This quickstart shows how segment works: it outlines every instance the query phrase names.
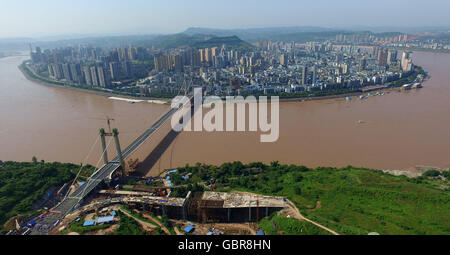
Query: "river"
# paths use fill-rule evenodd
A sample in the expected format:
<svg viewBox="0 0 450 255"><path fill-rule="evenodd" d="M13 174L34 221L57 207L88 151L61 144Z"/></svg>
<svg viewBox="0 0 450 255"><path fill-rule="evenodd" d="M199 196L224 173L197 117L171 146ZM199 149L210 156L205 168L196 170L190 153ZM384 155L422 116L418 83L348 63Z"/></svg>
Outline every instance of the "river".
<svg viewBox="0 0 450 255"><path fill-rule="evenodd" d="M381 169L407 169L419 165L450 167L450 54L423 52L417 52L412 55L415 63L430 72L431 78L424 83L424 88L405 92L394 91L383 96L376 96L361 100L332 99L300 102L280 102L280 137L276 143L259 143L260 134L256 132L181 132L151 171L155 173L167 168L200 162L214 164L237 160L245 162L258 161L268 162L276 160L282 163L305 165L310 167L325 166L340 167L350 165ZM9 57L0 60L0 160L31 160L32 155L48 161L82 162L97 137L98 128L105 127L105 115L114 118L113 125L119 128L122 148L167 110L169 106L146 103L130 103L108 99L103 96L61 88L42 85L26 80L17 68L24 57ZM95 165L100 155L100 147L98 142L92 155L88 158L88 162Z"/></svg>

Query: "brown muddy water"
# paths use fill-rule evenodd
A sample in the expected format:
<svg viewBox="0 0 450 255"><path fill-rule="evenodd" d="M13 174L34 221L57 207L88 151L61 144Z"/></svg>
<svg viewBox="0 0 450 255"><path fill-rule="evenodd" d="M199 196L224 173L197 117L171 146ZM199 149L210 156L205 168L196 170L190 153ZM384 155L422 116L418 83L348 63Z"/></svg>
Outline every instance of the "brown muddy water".
<svg viewBox="0 0 450 255"><path fill-rule="evenodd" d="M261 143L259 132L182 132L175 138L157 163L153 165L151 173L156 173L164 169L200 162L214 164L238 160L245 162L258 161L269 162L275 160L285 163L299 164L312 167L321 166L333 166L338 167L350 165L381 169L406 169L419 165L450 167L450 54L422 52L416 52L413 61L428 71L432 77L423 84L424 88L405 92L393 91L383 96L376 96L361 100L354 97L350 102L343 99L333 99L299 102L280 102L280 137L276 143ZM119 129L122 149L167 110L169 106L146 103L131 103L110 99L99 95L38 84L27 80L17 68L24 57L9 57L0 60L0 160L31 160L32 156L49 161L57 161L81 163L98 137L98 129L106 126L104 118L108 116L114 118L113 125ZM96 165L100 156L100 144L98 140L87 162ZM144 143L135 154L140 159L151 153ZM110 154L115 154L111 143Z"/></svg>

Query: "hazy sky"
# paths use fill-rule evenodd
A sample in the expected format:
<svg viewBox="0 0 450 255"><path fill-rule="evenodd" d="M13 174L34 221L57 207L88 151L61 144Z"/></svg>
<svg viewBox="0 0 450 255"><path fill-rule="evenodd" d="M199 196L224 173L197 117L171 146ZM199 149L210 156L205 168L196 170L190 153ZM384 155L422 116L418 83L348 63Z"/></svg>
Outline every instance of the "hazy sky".
<svg viewBox="0 0 450 255"><path fill-rule="evenodd" d="M106 34L167 33L180 32L189 27L234 28L244 28L276 26L322 26L329 27L364 26L450 26L450 0L286 0L224 0L220 1L210 0L73 0L0 0L0 37L43 36L81 34Z"/></svg>

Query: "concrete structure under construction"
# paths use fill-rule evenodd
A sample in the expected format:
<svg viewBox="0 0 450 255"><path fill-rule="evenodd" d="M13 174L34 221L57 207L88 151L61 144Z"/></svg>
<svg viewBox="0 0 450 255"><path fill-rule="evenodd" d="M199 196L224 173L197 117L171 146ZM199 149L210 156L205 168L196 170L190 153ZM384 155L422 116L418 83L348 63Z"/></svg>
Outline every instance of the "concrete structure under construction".
<svg viewBox="0 0 450 255"><path fill-rule="evenodd" d="M116 197L109 200L100 201L105 204L112 203L125 203L139 210L146 211L150 211L156 214L165 215L172 219L187 220L202 223L228 223L251 222L256 222L269 215L273 212L281 210L287 207L287 203L285 197L266 196L243 193L235 193L213 192L210 191L193 193L189 192L185 198L151 196L146 192L118 191L99 191L101 193Z"/></svg>
<svg viewBox="0 0 450 255"><path fill-rule="evenodd" d="M286 199L282 197L266 196L244 193L234 193L212 192L203 192L199 200L197 200L197 221L206 223L207 222L257 222L261 219L269 215L273 212L281 210L287 207Z"/></svg>

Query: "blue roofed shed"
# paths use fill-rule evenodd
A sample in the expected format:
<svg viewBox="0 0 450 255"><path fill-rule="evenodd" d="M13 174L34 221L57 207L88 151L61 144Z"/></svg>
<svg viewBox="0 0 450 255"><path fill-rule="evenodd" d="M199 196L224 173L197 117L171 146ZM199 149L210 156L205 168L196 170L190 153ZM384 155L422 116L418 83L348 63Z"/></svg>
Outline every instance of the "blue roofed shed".
<svg viewBox="0 0 450 255"><path fill-rule="evenodd" d="M91 221L85 221L83 224L83 226L91 226L95 225L95 221L93 220L89 220Z"/></svg>
<svg viewBox="0 0 450 255"><path fill-rule="evenodd" d="M265 235L263 231L259 230L261 231L257 231L257 235Z"/></svg>
<svg viewBox="0 0 450 255"><path fill-rule="evenodd" d="M114 220L114 216L109 216L105 217L102 217L98 218L97 223L103 223L112 222Z"/></svg>
<svg viewBox="0 0 450 255"><path fill-rule="evenodd" d="M195 226L189 225L185 228L184 227L184 231L188 233L192 232L195 228L193 227Z"/></svg>

